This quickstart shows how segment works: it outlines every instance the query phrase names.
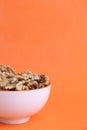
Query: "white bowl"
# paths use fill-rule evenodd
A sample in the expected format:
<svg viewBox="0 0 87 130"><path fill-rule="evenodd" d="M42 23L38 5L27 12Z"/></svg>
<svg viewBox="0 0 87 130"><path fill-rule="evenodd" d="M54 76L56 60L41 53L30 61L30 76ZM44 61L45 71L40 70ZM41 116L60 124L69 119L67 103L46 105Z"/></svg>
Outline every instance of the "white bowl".
<svg viewBox="0 0 87 130"><path fill-rule="evenodd" d="M51 85L47 86L47 87L35 90L25 91L0 91L0 122L10 124L19 124L24 123L28 121L29 121L30 117L31 116L38 112L43 108L47 101L50 94Z"/></svg>

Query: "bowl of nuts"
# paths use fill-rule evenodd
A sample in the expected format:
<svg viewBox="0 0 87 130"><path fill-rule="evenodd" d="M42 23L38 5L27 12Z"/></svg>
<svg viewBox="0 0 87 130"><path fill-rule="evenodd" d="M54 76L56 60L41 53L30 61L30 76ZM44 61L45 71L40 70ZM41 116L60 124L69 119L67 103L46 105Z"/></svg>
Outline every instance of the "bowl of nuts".
<svg viewBox="0 0 87 130"><path fill-rule="evenodd" d="M26 71L18 73L11 67L9 66L4 65L0 65L0 121L1 123L12 124L19 124L24 123L30 120L30 117L38 112L44 107L48 100L50 93L51 88L50 81L48 76L44 74L35 74L30 71Z"/></svg>

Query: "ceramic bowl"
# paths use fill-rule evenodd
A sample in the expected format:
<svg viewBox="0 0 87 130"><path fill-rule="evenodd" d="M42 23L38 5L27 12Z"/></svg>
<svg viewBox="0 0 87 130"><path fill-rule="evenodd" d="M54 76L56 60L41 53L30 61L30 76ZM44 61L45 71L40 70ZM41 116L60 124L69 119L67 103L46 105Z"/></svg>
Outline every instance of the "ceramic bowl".
<svg viewBox="0 0 87 130"><path fill-rule="evenodd" d="M30 120L30 117L41 110L44 106L48 100L49 94L50 96L51 85L47 86L47 87L35 90L23 91L0 91L0 122L8 124L19 124L24 123Z"/></svg>

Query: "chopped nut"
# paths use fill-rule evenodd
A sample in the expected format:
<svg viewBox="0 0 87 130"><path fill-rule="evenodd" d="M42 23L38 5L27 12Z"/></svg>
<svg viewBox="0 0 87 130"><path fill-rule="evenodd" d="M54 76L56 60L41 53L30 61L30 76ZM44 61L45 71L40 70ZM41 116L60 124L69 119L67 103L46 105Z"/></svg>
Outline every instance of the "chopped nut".
<svg viewBox="0 0 87 130"><path fill-rule="evenodd" d="M33 75L31 71L27 72L29 71L25 71L19 74L26 80L28 79L32 79L33 77Z"/></svg>
<svg viewBox="0 0 87 130"><path fill-rule="evenodd" d="M23 90L23 85L18 85L20 86L16 85L16 90L21 91L19 90Z"/></svg>
<svg viewBox="0 0 87 130"><path fill-rule="evenodd" d="M5 80L6 78L2 72L0 72L0 80Z"/></svg>
<svg viewBox="0 0 87 130"><path fill-rule="evenodd" d="M40 79L41 77L40 81L43 85L48 86L50 83L49 77L46 75L40 75Z"/></svg>
<svg viewBox="0 0 87 130"><path fill-rule="evenodd" d="M25 81L21 81L17 83L16 86L16 90L23 90Z"/></svg>
<svg viewBox="0 0 87 130"><path fill-rule="evenodd" d="M14 77L10 79L9 82L11 84L18 83L18 79L15 77Z"/></svg>
<svg viewBox="0 0 87 130"><path fill-rule="evenodd" d="M44 88L44 86L41 82L38 87L40 88Z"/></svg>
<svg viewBox="0 0 87 130"><path fill-rule="evenodd" d="M8 85L10 86L6 86L2 89L7 90L15 90L15 85Z"/></svg>
<svg viewBox="0 0 87 130"><path fill-rule="evenodd" d="M9 66L7 66L7 70L9 73L16 74L15 70L11 67Z"/></svg>
<svg viewBox="0 0 87 130"><path fill-rule="evenodd" d="M7 85L8 81L9 80L2 80L4 81L0 81L0 87L5 87Z"/></svg>
<svg viewBox="0 0 87 130"><path fill-rule="evenodd" d="M17 81L20 81L24 80L23 76L17 74L15 77L19 80Z"/></svg>
<svg viewBox="0 0 87 130"><path fill-rule="evenodd" d="M9 66L3 65L1 65L0 68L0 90L4 90L8 91L6 90L10 91L15 90L13 91L18 90L16 91L25 90L29 90L38 89L48 86L50 83L49 77L46 75L40 74L42 75L37 74L34 74L30 71L25 71L20 73L16 73L14 69Z"/></svg>
<svg viewBox="0 0 87 130"><path fill-rule="evenodd" d="M7 66L5 65L1 65L0 67L0 71L3 72L7 72Z"/></svg>
<svg viewBox="0 0 87 130"><path fill-rule="evenodd" d="M36 81L40 82L40 76L37 74L33 74L33 79Z"/></svg>
<svg viewBox="0 0 87 130"><path fill-rule="evenodd" d="M28 86L23 85L23 88L21 89L25 90L29 90Z"/></svg>
<svg viewBox="0 0 87 130"><path fill-rule="evenodd" d="M9 78L15 77L14 76L14 74L12 73L7 72L3 72L4 77Z"/></svg>

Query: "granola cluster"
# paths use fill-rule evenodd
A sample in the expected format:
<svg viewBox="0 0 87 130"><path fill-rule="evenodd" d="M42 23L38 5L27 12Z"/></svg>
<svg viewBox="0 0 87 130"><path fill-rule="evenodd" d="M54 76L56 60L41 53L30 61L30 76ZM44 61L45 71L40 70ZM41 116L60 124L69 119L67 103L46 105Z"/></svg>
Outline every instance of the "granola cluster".
<svg viewBox="0 0 87 130"><path fill-rule="evenodd" d="M18 73L16 73L16 72L12 67L4 65L0 65L0 90L14 91L17 90L15 91L26 90L31 90L38 89L48 86L50 83L49 77L46 75L42 74L38 75L40 74L34 74L30 71L26 71Z"/></svg>

